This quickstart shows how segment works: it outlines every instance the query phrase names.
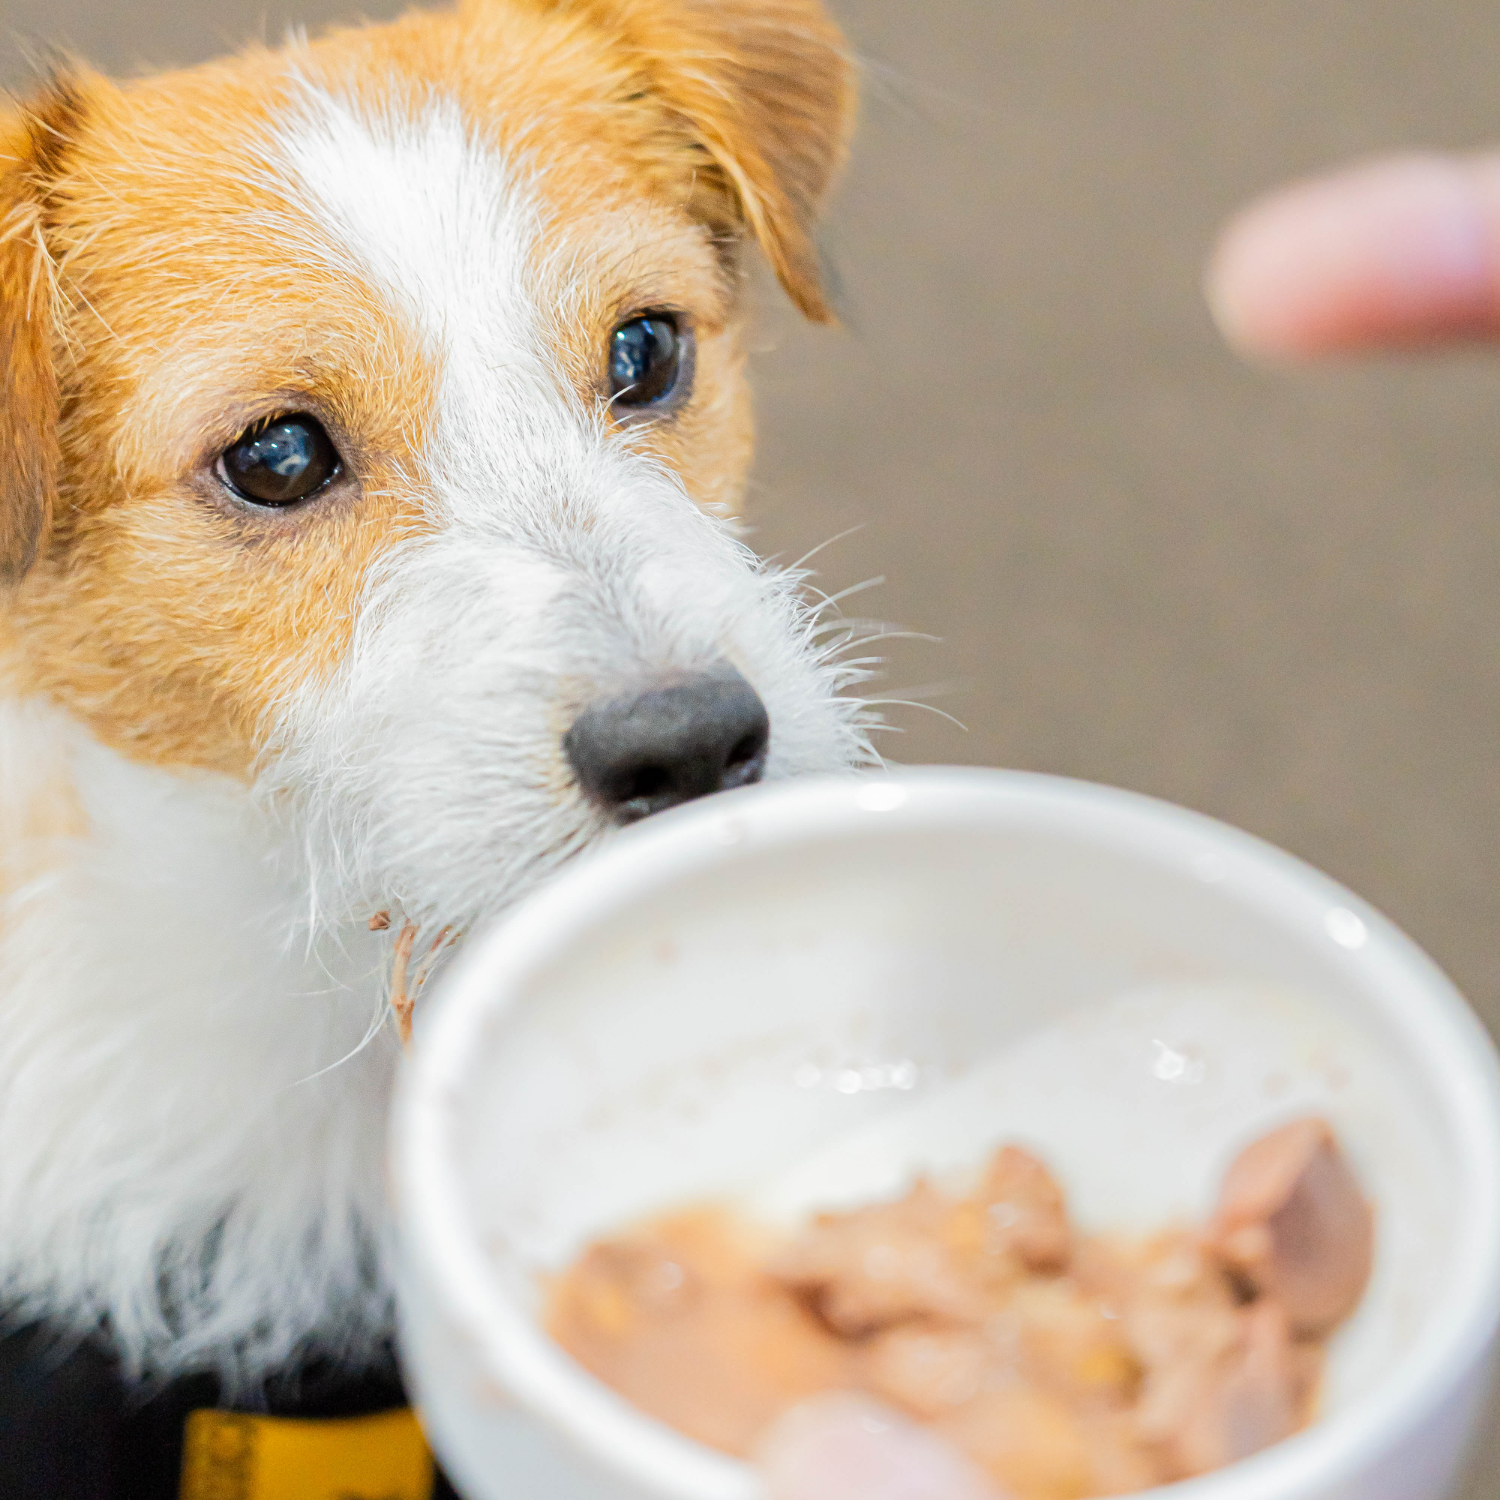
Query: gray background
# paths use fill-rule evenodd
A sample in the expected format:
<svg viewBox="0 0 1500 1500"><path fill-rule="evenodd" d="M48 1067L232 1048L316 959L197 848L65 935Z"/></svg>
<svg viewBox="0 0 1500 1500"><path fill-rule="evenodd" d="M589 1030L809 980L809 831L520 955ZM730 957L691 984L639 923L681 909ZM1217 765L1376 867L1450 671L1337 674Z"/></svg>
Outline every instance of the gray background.
<svg viewBox="0 0 1500 1500"><path fill-rule="evenodd" d="M862 138L828 230L843 281L844 331L804 330L768 296L758 374L763 429L754 513L761 549L791 556L857 525L818 559L830 590L882 573L889 581L849 606L942 639L893 647L889 687L925 691L968 732L931 713L903 710L885 752L902 760L992 763L1060 771L1150 791L1239 823L1314 861L1375 901L1427 946L1500 1029L1500 588L1500 356L1465 353L1290 375L1244 368L1219 345L1198 291L1216 226L1245 197L1290 175L1406 143L1466 147L1500 140L1500 8L1468 0L835 0L868 71ZM24 77L26 48L59 41L112 71L195 60L252 35L400 5L317 0L271 9L241 0L4 0L0 82ZM1500 1494L1499 1440L1470 1496Z"/></svg>

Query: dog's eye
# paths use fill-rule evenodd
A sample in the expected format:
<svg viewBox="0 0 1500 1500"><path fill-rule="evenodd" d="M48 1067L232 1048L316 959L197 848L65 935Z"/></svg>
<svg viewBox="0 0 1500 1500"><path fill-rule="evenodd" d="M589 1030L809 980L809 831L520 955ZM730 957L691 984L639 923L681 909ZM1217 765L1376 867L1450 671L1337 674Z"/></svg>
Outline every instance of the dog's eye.
<svg viewBox="0 0 1500 1500"><path fill-rule="evenodd" d="M260 506L283 507L306 499L329 483L341 470L340 456L321 425L308 414L284 415L250 430L220 455L215 468L220 479L235 494Z"/></svg>
<svg viewBox="0 0 1500 1500"><path fill-rule="evenodd" d="M674 319L666 315L652 314L627 321L615 329L611 337L609 370L612 401L616 406L641 407L659 403L672 394L678 383L681 369L683 338Z"/></svg>

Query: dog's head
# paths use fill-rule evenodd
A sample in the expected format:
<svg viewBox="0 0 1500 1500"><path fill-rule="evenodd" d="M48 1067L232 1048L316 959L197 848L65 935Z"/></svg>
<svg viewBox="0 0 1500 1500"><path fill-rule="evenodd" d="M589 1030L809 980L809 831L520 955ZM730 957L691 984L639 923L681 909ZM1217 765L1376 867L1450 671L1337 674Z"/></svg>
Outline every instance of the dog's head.
<svg viewBox="0 0 1500 1500"><path fill-rule="evenodd" d="M340 907L396 899L414 918L468 921L551 863L621 822L722 785L857 762L869 755L844 672L822 652L792 580L759 566L731 530L752 439L739 336L742 244L754 240L805 314L825 318L812 221L843 152L852 92L840 41L814 0L469 0L459 8L120 87L74 72L0 122L0 573L0 653L21 689L51 695L108 744L141 761L244 775L325 823L307 843L336 859Z"/></svg>

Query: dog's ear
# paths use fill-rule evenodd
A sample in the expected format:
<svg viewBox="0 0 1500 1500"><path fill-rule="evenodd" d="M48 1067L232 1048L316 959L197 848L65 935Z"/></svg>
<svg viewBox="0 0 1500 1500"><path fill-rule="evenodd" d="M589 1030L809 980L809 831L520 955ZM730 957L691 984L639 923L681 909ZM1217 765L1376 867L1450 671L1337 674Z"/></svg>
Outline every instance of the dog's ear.
<svg viewBox="0 0 1500 1500"><path fill-rule="evenodd" d="M814 321L831 321L814 235L816 217L846 154L855 103L854 75L842 37L817 0L550 0L553 7L584 14L631 53L636 75L682 127L697 151L693 205L717 232L733 235L746 228L755 237L793 302Z"/></svg>
<svg viewBox="0 0 1500 1500"><path fill-rule="evenodd" d="M0 103L0 583L16 581L29 570L43 544L51 522L60 465L58 438L58 390L53 349L55 282L44 231L46 194L77 111L76 96L67 80L58 79L25 106Z"/></svg>

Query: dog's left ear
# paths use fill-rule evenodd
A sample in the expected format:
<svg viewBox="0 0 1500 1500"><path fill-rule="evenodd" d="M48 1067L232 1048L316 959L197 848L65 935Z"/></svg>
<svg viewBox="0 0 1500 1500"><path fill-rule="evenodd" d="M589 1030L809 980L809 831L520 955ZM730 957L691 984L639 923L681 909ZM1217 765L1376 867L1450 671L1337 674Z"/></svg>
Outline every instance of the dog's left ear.
<svg viewBox="0 0 1500 1500"><path fill-rule="evenodd" d="M53 361L54 275L44 235L44 197L78 106L69 83L59 79L25 107L0 105L0 583L17 581L29 570L44 542L51 523L60 468L57 379Z"/></svg>
<svg viewBox="0 0 1500 1500"><path fill-rule="evenodd" d="M815 221L846 154L855 106L854 74L842 36L817 0L551 0L551 7L574 11L611 34L632 56L636 76L679 125L700 156L690 169L696 185L692 203L715 231L731 237L748 228L763 250L787 293L808 318L831 322L814 236Z"/></svg>

